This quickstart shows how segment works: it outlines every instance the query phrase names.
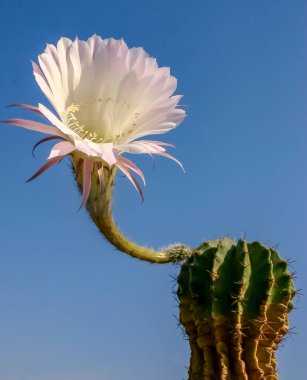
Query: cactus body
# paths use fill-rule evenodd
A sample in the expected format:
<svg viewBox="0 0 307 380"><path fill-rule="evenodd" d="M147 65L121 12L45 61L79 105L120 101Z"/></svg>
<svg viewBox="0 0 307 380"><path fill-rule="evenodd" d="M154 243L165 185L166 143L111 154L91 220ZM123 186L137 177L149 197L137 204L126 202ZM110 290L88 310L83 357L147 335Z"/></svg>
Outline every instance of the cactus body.
<svg viewBox="0 0 307 380"><path fill-rule="evenodd" d="M288 318L288 312L293 308L292 299L295 293L292 277L287 268L287 262L281 259L276 251L257 242L251 243L241 240L237 243L227 238L222 240L210 241L204 243L195 251L194 255L185 262L178 277L178 296L180 304L180 321L185 329L190 341L191 354L189 374L189 380L276 380L276 351L278 344L289 329Z"/></svg>

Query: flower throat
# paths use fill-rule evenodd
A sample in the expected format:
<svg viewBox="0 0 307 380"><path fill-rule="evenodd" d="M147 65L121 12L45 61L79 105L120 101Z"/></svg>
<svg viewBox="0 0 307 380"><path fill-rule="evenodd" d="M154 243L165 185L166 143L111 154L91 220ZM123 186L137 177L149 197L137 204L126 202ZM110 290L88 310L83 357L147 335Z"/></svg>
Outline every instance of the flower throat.
<svg viewBox="0 0 307 380"><path fill-rule="evenodd" d="M99 136L96 132L91 132L87 130L85 125L79 123L78 119L75 114L79 112L80 106L76 104L73 103L64 111L63 116L65 124L71 130L81 137L82 139L86 139L91 141L97 143L103 142L103 138Z"/></svg>

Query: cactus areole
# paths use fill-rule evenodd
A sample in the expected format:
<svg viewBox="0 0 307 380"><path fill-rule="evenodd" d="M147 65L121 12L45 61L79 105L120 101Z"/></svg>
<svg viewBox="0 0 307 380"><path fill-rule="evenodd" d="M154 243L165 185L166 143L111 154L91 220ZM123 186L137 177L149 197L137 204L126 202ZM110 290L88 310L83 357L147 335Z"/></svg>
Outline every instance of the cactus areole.
<svg viewBox="0 0 307 380"><path fill-rule="evenodd" d="M289 332L288 313L293 308L292 299L296 295L291 273L287 270L287 262L281 259L275 250L264 246L258 242L248 243L241 239L237 243L227 238L221 240L209 241L202 244L184 264L178 277L178 288L177 293L180 305L180 322L184 327L190 341L191 355L189 373L189 380L277 380L276 363L276 350L281 340Z"/></svg>

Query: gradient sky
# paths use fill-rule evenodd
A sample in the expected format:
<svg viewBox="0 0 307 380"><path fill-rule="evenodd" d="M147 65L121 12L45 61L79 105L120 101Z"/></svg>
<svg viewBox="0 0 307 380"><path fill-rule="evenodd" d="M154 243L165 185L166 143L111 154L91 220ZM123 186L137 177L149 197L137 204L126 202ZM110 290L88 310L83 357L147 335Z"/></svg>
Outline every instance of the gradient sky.
<svg viewBox="0 0 307 380"><path fill-rule="evenodd" d="M306 217L307 213L306 149L307 99L307 2L299 0L220 1L144 0L87 0L21 1L1 0L1 34L0 109L1 119L30 116L21 110L5 108L10 104L47 102L34 80L30 61L43 51L46 42L55 44L61 36L86 39L94 33L107 37L124 38L129 47L141 46L163 66L170 66L172 74L178 78L178 94L184 94L184 103L189 104L187 118L179 128L163 136L162 140L176 144L175 156L182 161L186 169L186 175L171 161L158 157L155 170L147 156L134 159L146 175L145 201L142 205L138 195L125 178L118 178L114 206L115 217L122 230L133 240L156 248L177 241L196 247L204 240L227 235L235 239L245 235L249 241L257 240L278 248L283 257L293 259L293 267L297 274L296 286L304 291L307 287ZM49 146L38 148L35 160L31 155L32 145L43 135L1 124L0 155L1 164L0 289L0 380L186 380L189 355L188 345L177 327L177 305L172 295L173 277L180 269L172 265L152 265L138 261L118 252L102 238L84 210L77 212L80 200L67 160L28 185L24 183L44 162ZM296 300L297 309L290 316L294 330L279 353L280 380L306 379L307 304L305 294Z"/></svg>

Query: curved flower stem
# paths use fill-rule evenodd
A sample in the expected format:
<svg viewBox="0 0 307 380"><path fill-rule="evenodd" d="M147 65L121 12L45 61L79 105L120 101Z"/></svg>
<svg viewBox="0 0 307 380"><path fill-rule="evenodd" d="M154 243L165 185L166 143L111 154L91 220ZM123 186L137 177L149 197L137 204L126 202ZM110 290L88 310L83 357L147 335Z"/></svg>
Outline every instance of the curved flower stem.
<svg viewBox="0 0 307 380"><path fill-rule="evenodd" d="M92 179L91 190L86 205L92 219L100 231L111 244L121 251L126 253L131 256L152 263L165 263L176 262L184 260L191 255L192 249L183 245L179 244L172 245L164 249L156 251L146 247L140 246L129 240L123 235L114 222L112 215L112 197L116 172L116 167L109 169L104 168L104 184L101 192L99 179L95 169L92 175ZM82 170L78 169L82 164L80 158L76 160L76 155L72 155L72 163L79 189L81 192L83 180Z"/></svg>

